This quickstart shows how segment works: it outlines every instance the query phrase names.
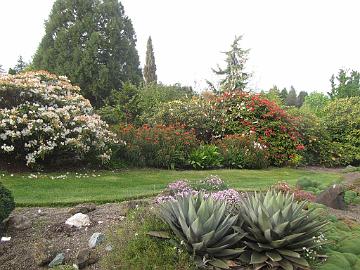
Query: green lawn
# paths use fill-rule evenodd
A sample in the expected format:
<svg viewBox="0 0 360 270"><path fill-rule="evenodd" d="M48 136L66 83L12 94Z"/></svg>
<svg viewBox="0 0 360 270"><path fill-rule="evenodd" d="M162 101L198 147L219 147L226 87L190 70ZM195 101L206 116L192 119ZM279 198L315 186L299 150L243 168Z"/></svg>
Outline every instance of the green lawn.
<svg viewBox="0 0 360 270"><path fill-rule="evenodd" d="M0 173L0 181L13 192L17 206L51 206L71 205L83 202L92 202L101 203L118 201L122 201L127 199L144 197L158 193L169 183L178 179L198 180L210 175L219 175L230 187L242 190L258 190L265 189L279 181L286 181L293 185L301 177L306 176L318 181L326 185L341 180L341 174L326 172L316 172L303 169L277 168L263 170L231 170L181 171L147 169L127 170L115 172L105 171L82 173L52 173L48 174L42 173L35 178L30 178L31 173L18 174Z"/></svg>

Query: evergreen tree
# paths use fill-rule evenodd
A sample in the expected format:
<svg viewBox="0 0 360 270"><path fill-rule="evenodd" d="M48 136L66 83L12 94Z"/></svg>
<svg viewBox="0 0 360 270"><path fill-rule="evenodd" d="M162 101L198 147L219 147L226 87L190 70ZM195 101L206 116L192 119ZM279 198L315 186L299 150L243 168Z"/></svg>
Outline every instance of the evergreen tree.
<svg viewBox="0 0 360 270"><path fill-rule="evenodd" d="M273 87L269 89L268 93L265 94L265 97L270 100L278 104L278 105L282 105L282 103L283 103L280 95L280 91L276 85L273 86Z"/></svg>
<svg viewBox="0 0 360 270"><path fill-rule="evenodd" d="M27 64L23 61L23 57L20 55L17 61L17 63L13 69L14 70L16 74L22 72L27 66Z"/></svg>
<svg viewBox="0 0 360 270"><path fill-rule="evenodd" d="M238 36L240 37L236 37L232 45L230 51L224 52L226 56L226 68L222 69L218 66L217 70L213 69L214 73L221 76L226 76L220 83L220 92L238 90L244 90L247 85L248 81L251 76L251 74L245 71L245 65L248 59L249 49L244 49L240 47L239 43L243 36ZM214 91L215 88L210 82L210 85Z"/></svg>
<svg viewBox="0 0 360 270"><path fill-rule="evenodd" d="M328 93L331 98L331 99L338 98L343 98L356 96L360 96L360 73L356 71L352 70L351 72L341 69L336 77L333 74L330 80L331 84L331 91L332 92ZM335 80L336 78L337 82L336 84Z"/></svg>
<svg viewBox="0 0 360 270"><path fill-rule="evenodd" d="M298 95L297 100L296 106L300 108L303 104L305 100L306 96L308 96L308 93L304 91L300 91Z"/></svg>
<svg viewBox="0 0 360 270"><path fill-rule="evenodd" d="M280 93L280 97L282 100L284 104L285 104L287 96L288 96L288 92L286 88L283 88L281 92Z"/></svg>
<svg viewBox="0 0 360 270"><path fill-rule="evenodd" d="M147 84L152 83L157 83L156 66L155 62L155 58L153 48L151 36L148 38L147 45L146 58L146 62L144 68L144 77L145 81Z"/></svg>
<svg viewBox="0 0 360 270"><path fill-rule="evenodd" d="M0 63L0 74L6 73L5 72L5 70L4 70L2 65Z"/></svg>
<svg viewBox="0 0 360 270"><path fill-rule="evenodd" d="M139 66L139 58L135 47L136 43L136 36L131 21L125 14L123 6L116 0L56 0L48 20L45 24L45 34L34 57L33 65L34 69L44 69L57 74L68 76L70 80L81 87L83 95L87 98L97 107L102 106L113 89L120 91L124 82L129 81L138 85L142 80L142 75Z"/></svg>
<svg viewBox="0 0 360 270"><path fill-rule="evenodd" d="M292 85L291 87L287 97L286 98L285 104L288 106L296 106L297 102L297 96L296 91Z"/></svg>

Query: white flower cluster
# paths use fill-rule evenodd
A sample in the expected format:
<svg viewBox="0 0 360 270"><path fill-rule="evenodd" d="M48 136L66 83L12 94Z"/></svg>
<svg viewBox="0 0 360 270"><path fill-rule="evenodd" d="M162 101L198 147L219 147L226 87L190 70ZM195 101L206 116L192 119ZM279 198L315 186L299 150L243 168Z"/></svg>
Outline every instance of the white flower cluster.
<svg viewBox="0 0 360 270"><path fill-rule="evenodd" d="M42 71L38 72L29 72L16 75L0 76L0 156L4 154L23 158L28 166L36 164L40 159L55 158L59 156L66 156L81 160L89 156L96 156L99 161L106 162L110 159L111 151L109 145L116 142L115 135L109 131L107 125L98 115L94 114L93 109L89 101L79 94L79 88L70 84L66 77L58 77L47 72Z"/></svg>

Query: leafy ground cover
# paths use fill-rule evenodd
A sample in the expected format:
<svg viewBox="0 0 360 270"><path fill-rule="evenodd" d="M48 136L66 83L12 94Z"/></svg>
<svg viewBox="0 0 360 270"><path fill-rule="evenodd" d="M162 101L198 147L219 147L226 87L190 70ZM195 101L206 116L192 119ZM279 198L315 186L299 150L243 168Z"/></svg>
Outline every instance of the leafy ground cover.
<svg viewBox="0 0 360 270"><path fill-rule="evenodd" d="M0 181L13 193L17 206L57 206L72 205L84 202L92 202L101 203L122 201L134 198L139 198L154 195L158 193L162 190L171 182L178 179L187 179L191 181L203 179L210 175L217 175L223 179L229 187L245 191L256 190L264 190L268 188L279 181L285 181L294 186L297 180L302 177L307 177L315 180L323 184L329 184L342 180L342 173L318 171L303 169L279 168L273 168L264 170L223 170L187 171L158 170L154 169L144 169L117 171L90 171L84 172L42 173L38 174L26 173L0 173Z"/></svg>

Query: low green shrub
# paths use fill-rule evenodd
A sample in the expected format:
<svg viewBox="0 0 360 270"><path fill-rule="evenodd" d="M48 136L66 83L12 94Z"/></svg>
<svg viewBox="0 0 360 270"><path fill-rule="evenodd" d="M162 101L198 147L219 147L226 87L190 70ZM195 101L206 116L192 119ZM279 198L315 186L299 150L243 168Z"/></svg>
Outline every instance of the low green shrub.
<svg viewBox="0 0 360 270"><path fill-rule="evenodd" d="M15 204L14 199L10 191L0 183L0 223L9 216L9 215L15 207Z"/></svg>
<svg viewBox="0 0 360 270"><path fill-rule="evenodd" d="M232 168L261 169L269 166L269 153L267 147L257 142L255 137L253 136L241 134L237 134L233 135L227 135L222 139L215 141L223 158L223 164L225 167Z"/></svg>
<svg viewBox="0 0 360 270"><path fill-rule="evenodd" d="M177 244L173 239L174 237L169 226L156 217L149 209L138 209L128 215L123 225L109 235L110 243L112 247L112 251L105 255L102 260L102 269L144 270L163 269L186 270L195 270L192 260L188 254L183 248L183 246ZM152 231L160 231L171 235L171 239L166 239L156 238L147 234Z"/></svg>
<svg viewBox="0 0 360 270"><path fill-rule="evenodd" d="M221 155L217 146L213 145L201 145L200 147L194 150L190 153L189 159L189 163L193 168L198 169L205 169L218 168L222 166L222 162L223 160Z"/></svg>

